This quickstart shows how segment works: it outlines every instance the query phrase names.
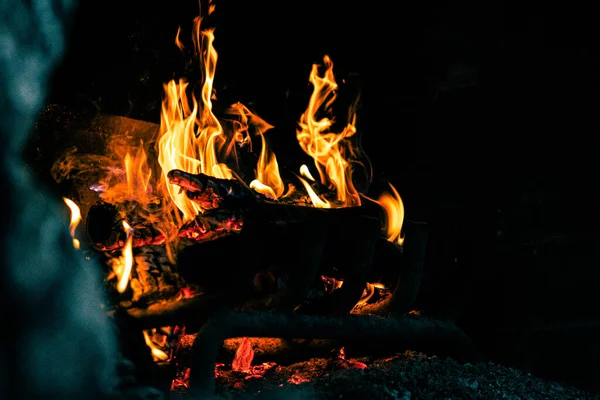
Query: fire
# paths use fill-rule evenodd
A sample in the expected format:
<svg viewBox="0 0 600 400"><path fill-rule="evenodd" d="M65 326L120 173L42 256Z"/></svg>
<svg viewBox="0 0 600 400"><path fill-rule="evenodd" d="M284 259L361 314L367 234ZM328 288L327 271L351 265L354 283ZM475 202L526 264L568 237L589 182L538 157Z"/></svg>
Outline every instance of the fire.
<svg viewBox="0 0 600 400"><path fill-rule="evenodd" d="M71 236L73 241L73 245L75 249L80 249L80 241L75 237L75 233L76 229L82 218L80 211L80 209L75 202L67 198L63 197L64 201L69 208L71 214L69 227Z"/></svg>
<svg viewBox="0 0 600 400"><path fill-rule="evenodd" d="M127 288L133 266L133 252L132 248L133 234L133 228L124 220L122 224L126 234L126 242L124 247L123 247L121 256L110 260L113 269L113 273L117 278L117 284L116 288L119 293L123 293ZM107 278L111 279L113 275L112 275Z"/></svg>
<svg viewBox="0 0 600 400"><path fill-rule="evenodd" d="M164 85L165 97L163 101L158 146L159 153L158 160L162 170L168 197L172 199L183 215L184 222L190 220L203 211L200 206L192 201L174 185L168 183L167 175L169 171L176 169L195 174L201 173L219 178L231 179L233 175L229 167L220 161L219 152L227 148L232 139L227 139L221 124L212 111L213 84L218 56L213 44L215 32L211 29L201 30L202 18L198 17L194 20L193 34L192 38L195 51L201 62L204 77L199 100L193 92L188 96L188 83L185 79L173 80ZM182 48L178 33L175 44Z"/></svg>
<svg viewBox="0 0 600 400"><path fill-rule="evenodd" d="M148 168L147 161L147 156L142 144L138 150L135 157L132 157L128 152L125 157L124 161L126 176L127 194L131 197L135 197L139 202L140 199L147 199L149 194L151 193L150 180L153 172Z"/></svg>
<svg viewBox="0 0 600 400"><path fill-rule="evenodd" d="M148 164L148 159L143 142L135 143L130 143L125 135L118 135L110 139L108 146L108 152L115 160L106 166L105 175L99 180L98 184L93 185L91 189L99 193L100 198L110 204L117 204L127 201L135 201L142 205L147 205L155 196L154 189L152 183L152 171Z"/></svg>
<svg viewBox="0 0 600 400"><path fill-rule="evenodd" d="M330 202L324 199L320 198L305 179L298 177L298 178L304 186L310 198L312 203L315 208L331 208L331 206Z"/></svg>
<svg viewBox="0 0 600 400"><path fill-rule="evenodd" d="M238 115L241 119L240 126L242 130L247 130L250 125L254 128L256 134L260 136L261 140L261 150L255 173L255 179L251 182L249 186L256 191L264 195L269 199L276 200L284 194L285 186L281 177L277 160L275 155L270 149L264 134L274 127L254 114L246 107L240 103L236 103L230 107L230 113ZM237 141L243 140L243 136Z"/></svg>
<svg viewBox="0 0 600 400"><path fill-rule="evenodd" d="M284 192L285 188L279 172L277 160L274 153L272 153L269 149L264 135L261 135L261 139L262 147L256 170L256 179L250 183L250 187L260 193L273 200L277 200Z"/></svg>
<svg viewBox="0 0 600 400"><path fill-rule="evenodd" d="M334 123L333 119L325 117L318 119L317 114L329 111L336 98L336 90L338 86L333 75L333 64L329 56L324 56L325 69L323 76L319 76L319 65L313 65L309 79L313 86L313 90L307 110L301 116L297 133L297 139L303 151L312 157L321 179L321 183L335 189L337 197L338 207L348 207L359 206L361 203L359 195L352 182L352 167L348 159L356 155L358 150L347 139L353 136L356 132L356 112L351 108L349 121L340 133L331 132L330 129ZM316 205L314 197L308 191L315 207L323 207L323 204ZM307 187L307 183L303 181L304 186Z"/></svg>
<svg viewBox="0 0 600 400"><path fill-rule="evenodd" d="M146 345L150 348L152 356L156 359L160 361L166 361L169 357L166 353L157 346L152 339L151 335L152 331L150 331L144 330L143 332L144 338Z"/></svg>
<svg viewBox="0 0 600 400"><path fill-rule="evenodd" d="M360 300L358 301L356 305L359 305L367 303L375 293L375 289L386 289L385 285L381 283L370 283L366 282L366 287L364 290Z"/></svg>
<svg viewBox="0 0 600 400"><path fill-rule="evenodd" d="M403 202L398 192L393 185L389 184L392 193L385 192L375 201L383 208L385 212L384 229L386 232L388 242L389 241L403 246L404 238L401 233L404 217L404 207Z"/></svg>

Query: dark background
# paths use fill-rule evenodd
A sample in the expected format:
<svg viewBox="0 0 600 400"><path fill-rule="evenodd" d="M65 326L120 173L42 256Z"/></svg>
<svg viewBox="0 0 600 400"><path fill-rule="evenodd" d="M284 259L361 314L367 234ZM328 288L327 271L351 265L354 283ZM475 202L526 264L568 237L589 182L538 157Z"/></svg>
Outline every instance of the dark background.
<svg viewBox="0 0 600 400"><path fill-rule="evenodd" d="M349 82L340 90L347 100L361 90L358 127L378 181L391 180L405 201L407 218L429 221L431 230L427 259L427 273L419 306L440 318L454 318L477 340L492 359L532 371L540 375L598 389L596 379L600 361L600 322L599 299L600 271L597 154L598 67L597 24L591 10L547 4L516 5L500 2L481 4L408 4L404 2L352 3L340 1L311 1L279 2L222 0L208 22L216 28L215 48L220 52L215 84L220 105L242 100L276 128L268 136L280 160L294 159L300 153L295 140L295 124L305 108L311 91L308 80L311 64L321 62L324 53L332 56L337 76ZM100 109L104 112L158 122L163 82L183 74L186 59L173 44L178 25L183 25L183 39L188 39L192 19L199 13L197 1L150 2L84 1L72 26L68 54L56 73L49 101Z"/></svg>

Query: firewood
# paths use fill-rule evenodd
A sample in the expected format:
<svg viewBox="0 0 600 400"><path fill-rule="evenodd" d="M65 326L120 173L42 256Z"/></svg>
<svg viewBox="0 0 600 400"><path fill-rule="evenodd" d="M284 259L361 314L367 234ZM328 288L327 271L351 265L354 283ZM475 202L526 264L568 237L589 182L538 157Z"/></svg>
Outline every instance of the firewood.
<svg viewBox="0 0 600 400"><path fill-rule="evenodd" d="M238 202L252 200L256 198L246 188L241 182L236 179L223 179L210 176L203 174L192 174L179 170L171 170L168 174L169 182L178 186L183 190L187 197L199 205L204 210L210 210L218 208L225 207L224 202L229 202L236 201Z"/></svg>
<svg viewBox="0 0 600 400"><path fill-rule="evenodd" d="M103 251L113 251L121 249L126 244L126 234L122 226L122 221L126 221L134 228L133 232L132 247L138 247L152 245L160 245L165 243L166 238L152 223L147 221L139 211L134 202L126 207L122 205L116 206L103 202L90 207L87 217L87 234L89 238L95 245L96 249ZM179 238L186 238L198 242L210 241L234 233L240 233L243 223L243 210L226 208L209 211L199 215L194 219L181 227L178 234Z"/></svg>
<svg viewBox="0 0 600 400"><path fill-rule="evenodd" d="M331 223L329 229L327 243L321 265L336 266L338 275L344 280L343 286L335 291L330 295L315 301L302 304L297 310L299 313L327 315L340 315L348 313L356 304L361 297L369 275L376 240L380 237L380 220L367 216L357 216L344 220L338 220Z"/></svg>
<svg viewBox="0 0 600 400"><path fill-rule="evenodd" d="M300 315L287 313L259 312L246 312L244 313L223 313L204 324L194 341L191 363L190 397L199 399L213 396L215 392L215 365L218 354L224 340L233 337L262 337L319 338L369 342L395 344L399 343L418 351L426 347L437 348L444 348L445 352L461 361L477 361L480 356L470 338L454 324L427 318L409 316L405 317L385 318L374 316L350 315L341 317Z"/></svg>
<svg viewBox="0 0 600 400"><path fill-rule="evenodd" d="M391 313L400 314L404 314L410 310L418 295L423 274L425 254L427 242L427 224L423 222L406 221L404 227L405 239L401 265L397 265L398 271L398 279L391 296L373 304L366 304L359 307L355 308L354 312L360 314L367 314L386 315Z"/></svg>

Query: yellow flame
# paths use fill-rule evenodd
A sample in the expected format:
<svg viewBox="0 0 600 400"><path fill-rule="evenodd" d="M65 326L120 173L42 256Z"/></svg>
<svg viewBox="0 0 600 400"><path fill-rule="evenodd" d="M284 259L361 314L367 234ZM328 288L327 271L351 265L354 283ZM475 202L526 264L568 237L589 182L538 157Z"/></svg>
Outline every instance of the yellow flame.
<svg viewBox="0 0 600 400"><path fill-rule="evenodd" d="M143 331L144 338L146 345L150 348L152 356L157 359L161 361L165 361L169 358L167 354L155 345L153 341L152 340L150 333L146 330Z"/></svg>
<svg viewBox="0 0 600 400"><path fill-rule="evenodd" d="M133 251L132 247L133 235L133 228L124 220L122 224L127 236L125 245L122 250L120 257L110 260L110 264L112 265L114 275L117 277L117 283L116 288L119 293L123 293L127 288L133 266Z"/></svg>
<svg viewBox="0 0 600 400"><path fill-rule="evenodd" d="M257 163L255 179L251 182L249 186L256 191L275 201L284 194L285 188L282 178L281 179L278 163L275 155L269 148L268 143L265 137L265 133L274 127L261 118L254 114L246 107L239 102L231 106L229 112L237 115L241 118L240 127L235 133L240 134L240 130L247 130L250 125L261 138L261 152ZM242 135L235 140L239 142L244 141L244 136Z"/></svg>
<svg viewBox="0 0 600 400"><path fill-rule="evenodd" d="M304 177L308 179L313 182L315 182L315 180L307 166L304 163L300 168L300 174Z"/></svg>
<svg viewBox="0 0 600 400"><path fill-rule="evenodd" d="M298 178L304 186L314 207L317 208L331 208L331 206L330 202L325 199L320 198L305 179L298 177Z"/></svg>
<svg viewBox="0 0 600 400"><path fill-rule="evenodd" d="M389 184L392 193L385 192L375 201L385 210L385 216L383 229L386 231L387 239L389 241L403 246L404 238L401 234L404 217L404 207L403 202L396 188L391 184Z"/></svg>
<svg viewBox="0 0 600 400"><path fill-rule="evenodd" d="M354 110L350 110L350 120L340 134L329 131L335 121L326 117L317 120L318 113L329 112L332 104L336 98L336 90L338 86L333 75L333 64L329 56L324 56L324 63L326 69L323 76L319 76L319 66L315 64L312 68L309 79L313 86L313 90L307 110L301 116L297 133L297 139L303 151L312 157L323 184L333 187L336 191L338 206L343 207L359 206L361 203L359 195L352 181L352 168L347 158L355 154L356 149L347 139L356 133L356 115Z"/></svg>
<svg viewBox="0 0 600 400"><path fill-rule="evenodd" d="M218 56L213 44L214 34L212 29L201 30L202 18L198 17L194 19L194 33L192 37L196 54L200 59L204 77L199 100L192 94L188 96L188 83L185 79L173 80L164 85L165 97L163 101L158 146L158 160L163 172L163 178L168 197L170 197L182 213L184 222L192 219L202 211L200 207L192 201L174 185L168 184L167 175L170 170L177 169L196 174L201 173L220 178L232 179L231 170L223 163L219 162L218 151L227 148L227 143L235 138L226 138L222 126L212 111L213 84Z"/></svg>
<svg viewBox="0 0 600 400"><path fill-rule="evenodd" d="M76 229L82 218L81 216L80 209L75 202L70 199L63 197L64 201L70 210L70 223L69 227L71 236L73 241L74 248L79 249L80 247L80 241L75 237L75 233Z"/></svg>

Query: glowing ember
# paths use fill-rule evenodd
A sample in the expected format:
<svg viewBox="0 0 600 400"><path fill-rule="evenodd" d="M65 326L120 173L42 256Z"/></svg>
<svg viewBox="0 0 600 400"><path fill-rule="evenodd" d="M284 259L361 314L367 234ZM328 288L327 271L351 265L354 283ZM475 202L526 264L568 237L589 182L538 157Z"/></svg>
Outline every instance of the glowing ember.
<svg viewBox="0 0 600 400"><path fill-rule="evenodd" d="M76 229L82 218L79 208L75 202L67 198L63 198L64 201L69 208L71 214L70 219L70 223L69 227L71 236L73 241L74 248L79 249L80 247L80 241L75 237L75 233Z"/></svg>
<svg viewBox="0 0 600 400"><path fill-rule="evenodd" d="M239 346L236 351L234 359L232 363L232 370L241 372L250 370L253 358L254 358L254 352L251 344L247 337L243 337L241 342Z"/></svg>
<svg viewBox="0 0 600 400"><path fill-rule="evenodd" d="M300 374L294 374L288 379L288 383L297 385L301 385L299 384L310 382L310 379L309 379L305 377Z"/></svg>
<svg viewBox="0 0 600 400"><path fill-rule="evenodd" d="M331 277L329 277L322 275L321 278L324 284L324 288L326 293L330 293L342 287L343 283L343 280L338 279Z"/></svg>

